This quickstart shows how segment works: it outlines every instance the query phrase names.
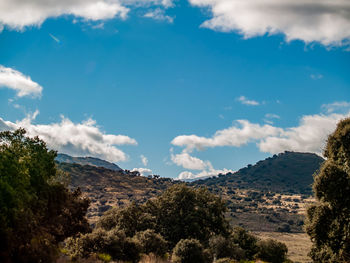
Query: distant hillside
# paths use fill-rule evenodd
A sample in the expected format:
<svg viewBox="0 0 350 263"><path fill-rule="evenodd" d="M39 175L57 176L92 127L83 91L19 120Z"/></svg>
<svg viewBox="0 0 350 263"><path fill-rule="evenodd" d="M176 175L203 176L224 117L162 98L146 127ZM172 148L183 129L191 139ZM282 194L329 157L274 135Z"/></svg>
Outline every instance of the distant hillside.
<svg viewBox="0 0 350 263"><path fill-rule="evenodd" d="M258 162L254 165L249 165L235 173L229 173L225 175L219 175L219 177L205 179L192 182L193 185L205 185L209 187L222 186L243 189L254 189L264 191L268 191L280 193L291 193L312 194L311 185L313 181L313 175L319 168L324 159L317 155L311 153L285 152Z"/></svg>
<svg viewBox="0 0 350 263"><path fill-rule="evenodd" d="M62 162L63 163L58 163L58 168L66 172L70 175L71 181L70 186L74 188L78 187L88 196L91 201L91 204L88 213L88 215L90 222L94 222L107 210L114 206L122 206L134 201L138 203L142 203L146 201L150 198L154 197L160 194L167 188L175 183L172 179L168 178L148 177L139 176L137 172L121 171L115 171L101 167Z"/></svg>
<svg viewBox="0 0 350 263"><path fill-rule="evenodd" d="M98 158L90 157L73 157L66 154L59 153L56 158L56 162L57 161L61 163L74 163L82 165L87 165L99 167L104 167L104 168L116 171L122 171L122 170L119 166L115 164Z"/></svg>
<svg viewBox="0 0 350 263"><path fill-rule="evenodd" d="M227 215L233 225L240 225L252 231L267 231L302 232L304 216L306 206L314 201L310 196L313 179L312 174L318 169L324 160L315 154L303 153L285 152L241 169L235 174L230 173L213 178L198 180L187 184L196 187L207 186L210 191L222 197L227 202L228 210ZM124 171L115 171L102 167L69 163L62 161L57 167L69 174L71 178L71 187L79 187L91 199L91 205L88 212L89 221L93 223L106 211L114 206L123 206L131 202L142 203L160 194L168 187L179 182L169 178L161 178L157 176L143 177L136 172Z"/></svg>

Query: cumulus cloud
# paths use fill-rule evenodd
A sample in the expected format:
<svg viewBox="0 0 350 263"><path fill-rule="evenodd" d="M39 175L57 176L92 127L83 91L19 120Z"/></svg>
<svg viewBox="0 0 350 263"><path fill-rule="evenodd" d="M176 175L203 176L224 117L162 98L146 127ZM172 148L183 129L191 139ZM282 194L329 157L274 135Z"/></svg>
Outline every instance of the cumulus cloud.
<svg viewBox="0 0 350 263"><path fill-rule="evenodd" d="M71 15L89 21L101 21L117 17L125 20L131 8L141 7L160 6L168 8L173 6L173 0L61 0L57 1L37 0L33 0L29 1L25 0L2 0L0 3L0 29L2 29L4 25L11 29L22 30L28 26L39 26L47 19L53 17L58 17L64 15ZM155 19L159 19L172 20L172 19L156 9L156 11L153 11Z"/></svg>
<svg viewBox="0 0 350 263"><path fill-rule="evenodd" d="M224 146L239 147L250 142L256 143L260 151L274 154L288 150L290 151L311 152L321 154L327 139L328 135L334 131L338 122L342 119L350 117L350 113L349 109L350 103L346 102L337 102L323 106L323 107L329 110L327 114L322 113L313 115L306 115L301 118L298 126L285 128L268 125L263 125L252 123L247 120L239 120L235 122L242 127L233 126L223 130L218 130L211 138L194 135L183 135L175 137L172 141L173 145L184 147L183 152L191 152L195 149L202 150L206 148ZM334 113L335 108L339 111L343 108L344 113ZM271 117L277 118L277 115L271 115Z"/></svg>
<svg viewBox="0 0 350 263"><path fill-rule="evenodd" d="M248 99L244 96L241 96L236 99L242 104L252 106L256 106L260 105L260 103L254 100L250 100Z"/></svg>
<svg viewBox="0 0 350 263"><path fill-rule="evenodd" d="M263 125L257 124L252 123L247 120L237 120L236 125L222 130L218 130L211 138L196 136L198 135L181 135L174 138L171 143L176 146L185 147L186 151L190 152L195 149L200 150L207 148L222 146L229 146L238 147L246 144L253 141L265 138L268 136L281 134L280 133L284 130L267 124Z"/></svg>
<svg viewBox="0 0 350 263"><path fill-rule="evenodd" d="M173 17L166 15L164 9L157 8L157 9L147 12L144 16L144 17L149 18L151 18L155 20L161 21L165 21L169 23L173 23L174 19Z"/></svg>
<svg viewBox="0 0 350 263"><path fill-rule="evenodd" d="M234 173L234 171L232 170L226 169L218 170L211 168L211 169L200 171L202 172L197 173L193 173L189 171L184 171L179 174L177 178L177 179L182 180L186 180L203 179L209 177L217 176L220 174L226 174L229 172Z"/></svg>
<svg viewBox="0 0 350 263"><path fill-rule="evenodd" d="M14 122L4 120L0 117L0 130L14 130L20 127L25 128L27 131L29 136L38 136L46 142L49 147L60 152L69 154L75 156L92 156L101 158L113 162L126 161L128 157L123 151L116 147L119 145L137 145L136 140L124 135L107 134L100 129L94 120L89 119L80 123L74 123L63 115L60 122L48 124L32 124L39 112L37 111L33 114L28 116L22 120Z"/></svg>
<svg viewBox="0 0 350 263"><path fill-rule="evenodd" d="M141 176L145 176L152 175L153 173L151 169L145 168L135 168L131 170L133 172L137 171L139 172Z"/></svg>
<svg viewBox="0 0 350 263"><path fill-rule="evenodd" d="M0 23L14 29L22 29L27 26L39 26L47 19L51 17L57 17L63 15L73 15L77 17L80 17L86 20L101 20L110 19L116 17L125 18L129 10L127 7L121 5L119 1L95 0L63 0L57 1L35 0L30 1L22 0L2 0L0 3Z"/></svg>
<svg viewBox="0 0 350 263"><path fill-rule="evenodd" d="M147 156L146 158L144 155L141 155L140 157L143 165L146 166L147 166L148 162Z"/></svg>
<svg viewBox="0 0 350 263"><path fill-rule="evenodd" d="M192 5L205 8L209 8L212 14L212 18L204 22L202 26L211 29L226 32L235 31L247 38L268 34L270 35L282 33L286 36L286 40L289 41L298 39L308 43L315 41L327 46L332 45L336 45L349 44L350 34L350 2L346 0L257 0L188 0Z"/></svg>
<svg viewBox="0 0 350 263"><path fill-rule="evenodd" d="M0 88L8 88L16 91L16 95L19 97L29 96L34 97L40 97L42 93L43 88L37 83L31 80L30 76L26 76L20 72L11 68L3 67L5 66L0 65Z"/></svg>
<svg viewBox="0 0 350 263"><path fill-rule="evenodd" d="M192 156L185 152L183 152L179 154L171 154L171 159L176 165L181 166L186 169L197 170L203 170L211 166L210 162L205 162L198 158Z"/></svg>
<svg viewBox="0 0 350 263"><path fill-rule="evenodd" d="M310 152L321 154L324 148L328 135L334 131L338 122L344 118L350 116L348 112L347 114L337 114L323 115L325 114L303 116L300 121L299 126L284 129L281 133L276 136L269 136L261 140L258 144L260 151L275 154L287 150L291 151Z"/></svg>

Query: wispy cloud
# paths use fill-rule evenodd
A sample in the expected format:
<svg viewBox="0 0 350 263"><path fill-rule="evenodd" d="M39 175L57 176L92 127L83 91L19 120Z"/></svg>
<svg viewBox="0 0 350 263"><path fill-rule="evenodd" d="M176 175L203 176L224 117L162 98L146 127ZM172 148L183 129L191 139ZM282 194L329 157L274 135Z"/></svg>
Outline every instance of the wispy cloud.
<svg viewBox="0 0 350 263"><path fill-rule="evenodd" d="M173 23L174 19L175 18L165 14L165 10L160 8L157 8L157 9L147 12L144 16L144 17L149 18L151 18L155 20L161 21L165 21L169 23Z"/></svg>
<svg viewBox="0 0 350 263"><path fill-rule="evenodd" d="M323 75L321 74L312 74L311 73L310 78L314 80L318 80L323 78Z"/></svg>
<svg viewBox="0 0 350 263"><path fill-rule="evenodd" d="M273 124L275 119L280 119L280 116L276 114L268 113L266 115L265 113L265 118L263 119L264 121L265 122L269 124Z"/></svg>
<svg viewBox="0 0 350 263"><path fill-rule="evenodd" d="M328 104L324 104L322 105L322 109L326 110L327 113L331 113L335 112L342 113L350 111L350 102L345 101L341 101L339 102L335 102Z"/></svg>
<svg viewBox="0 0 350 263"><path fill-rule="evenodd" d="M146 157L143 155L140 156L142 164L145 166L149 165L148 164L148 160L147 157Z"/></svg>
<svg viewBox="0 0 350 263"><path fill-rule="evenodd" d="M56 37L50 33L49 34L49 35L52 39L58 43L60 43L60 40Z"/></svg>
<svg viewBox="0 0 350 263"><path fill-rule="evenodd" d="M34 97L39 97L43 94L42 93L43 88L37 83L31 80L30 76L26 76L20 72L11 68L3 67L5 66L0 65L0 88L8 88L16 91L16 95L19 97L29 96Z"/></svg>
<svg viewBox="0 0 350 263"><path fill-rule="evenodd" d="M237 98L237 102L238 101L242 104L250 106L257 106L261 104L258 101L252 100L249 99L244 96L241 96Z"/></svg>

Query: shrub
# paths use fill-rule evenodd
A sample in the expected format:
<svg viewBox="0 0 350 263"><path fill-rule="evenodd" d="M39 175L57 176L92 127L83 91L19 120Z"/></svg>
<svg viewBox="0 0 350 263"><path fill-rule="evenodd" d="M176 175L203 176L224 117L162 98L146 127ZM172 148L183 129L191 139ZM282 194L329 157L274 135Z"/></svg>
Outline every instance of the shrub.
<svg viewBox="0 0 350 263"><path fill-rule="evenodd" d="M172 259L174 263L188 263L201 262L205 262L205 257L203 247L198 240L194 239L183 239L178 242L173 250L173 252Z"/></svg>
<svg viewBox="0 0 350 263"><path fill-rule="evenodd" d="M259 259L273 263L279 263L284 262L287 258L287 254L288 250L285 244L271 239L267 239L269 240L261 240L257 242L258 252L255 257Z"/></svg>
<svg viewBox="0 0 350 263"><path fill-rule="evenodd" d="M210 249L212 253L215 257L217 259L229 257L227 258L233 258L237 260L239 260L244 259L245 255L244 249L240 248L238 244L233 243L232 239L228 238L224 238L223 236L215 236L210 239L209 243Z"/></svg>
<svg viewBox="0 0 350 263"><path fill-rule="evenodd" d="M285 223L283 224L277 228L277 231L280 232L284 232L289 233L291 230L291 228L289 224Z"/></svg>
<svg viewBox="0 0 350 263"><path fill-rule="evenodd" d="M146 254L153 253L158 256L164 256L164 255L167 251L167 243L164 238L153 230L148 229L144 231L136 233L135 237L134 238L140 243L142 252Z"/></svg>
<svg viewBox="0 0 350 263"><path fill-rule="evenodd" d="M244 250L245 256L248 259L252 259L256 253L257 251L257 241L258 239L252 234L251 234L241 227L235 227L231 235L231 240L232 238L233 243L238 244L240 248Z"/></svg>
<svg viewBox="0 0 350 263"><path fill-rule="evenodd" d="M115 229L113 230L107 231L101 228L97 228L91 233L85 234L80 236L76 238L70 238L66 240L66 247L67 253L73 260L77 260L83 258L87 258L95 254L107 254L111 256L114 260L122 260L136 262L140 259L141 245L135 240L126 236L124 231Z"/></svg>

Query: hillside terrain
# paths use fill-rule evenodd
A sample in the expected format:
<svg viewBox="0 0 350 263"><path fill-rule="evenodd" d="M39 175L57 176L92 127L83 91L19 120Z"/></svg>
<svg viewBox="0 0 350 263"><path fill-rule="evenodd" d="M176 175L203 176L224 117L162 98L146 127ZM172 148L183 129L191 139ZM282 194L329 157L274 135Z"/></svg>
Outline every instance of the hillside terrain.
<svg viewBox="0 0 350 263"><path fill-rule="evenodd" d="M317 155L312 153L307 153L289 152L287 151L258 162L254 165L249 164L247 167L241 169L235 173L220 174L219 176L196 181L191 184L196 185L204 185L210 188L221 187L241 189L253 189L267 192L271 192L291 194L312 194L311 184L313 183L313 179L312 175L318 170L324 159Z"/></svg>
<svg viewBox="0 0 350 263"><path fill-rule="evenodd" d="M285 152L258 162L254 165L249 165L235 173L222 174L217 177L209 178L192 182L190 185L197 187L206 186L212 192L220 195L227 200L228 214L233 225L240 225L253 231L303 232L304 216L306 207L313 202L311 185L313 181L313 175L319 168L324 159L315 154L307 153Z"/></svg>
<svg viewBox="0 0 350 263"><path fill-rule="evenodd" d="M157 196L170 186L176 183L171 178L143 177L136 172L120 171L116 171L100 167L88 165L82 165L74 163L58 163L58 168L68 173L71 179L70 186L74 188L79 187L84 194L90 199L91 203L88 212L88 217L90 222L93 223L106 211L115 206L125 206L131 202L142 203L153 197Z"/></svg>
<svg viewBox="0 0 350 263"><path fill-rule="evenodd" d="M303 153L285 152L258 162L254 165L249 165L234 174L230 173L216 177L192 182L187 184L196 187L206 186L212 192L219 195L227 201L228 210L227 215L231 220L232 224L241 226L254 231L302 232L305 207L312 202L311 192L312 175L324 160L315 154ZM168 187L179 182L169 178L149 177L141 177L137 172L133 172L121 170L117 171L97 166L100 162L95 162L83 165L85 161L95 159L90 157L81 158L80 157L57 158L57 160L69 160L70 164L63 162L58 164L60 169L67 172L71 178L71 187L78 187L90 198L91 202L88 215L90 222L94 222L106 211L114 206L123 206L131 202L142 203L149 199L158 195ZM80 160L80 164L71 162Z"/></svg>
<svg viewBox="0 0 350 263"><path fill-rule="evenodd" d="M73 163L83 165L87 165L99 167L104 167L104 168L116 171L123 171L119 166L115 164L98 158L90 157L73 157L69 155L60 153L58 153L56 159L57 162L64 163Z"/></svg>

